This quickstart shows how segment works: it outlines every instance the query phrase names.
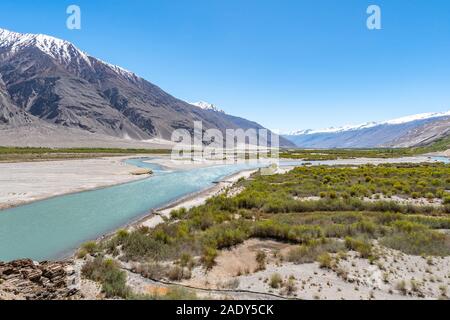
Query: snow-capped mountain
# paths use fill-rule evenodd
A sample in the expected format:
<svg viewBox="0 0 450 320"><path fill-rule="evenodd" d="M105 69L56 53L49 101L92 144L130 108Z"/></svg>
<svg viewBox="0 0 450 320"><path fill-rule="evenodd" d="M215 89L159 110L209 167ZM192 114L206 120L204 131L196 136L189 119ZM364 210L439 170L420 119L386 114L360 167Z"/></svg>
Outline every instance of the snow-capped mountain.
<svg viewBox="0 0 450 320"><path fill-rule="evenodd" d="M64 129L76 129L90 135L94 134L122 139L126 138L137 141L144 141L155 138L170 140L173 130L181 128L190 131L195 121L202 121L204 129L215 128L221 130L243 128L263 128L258 124L245 119L228 115L211 105L200 108L187 103L172 96L155 85L120 67L102 61L80 50L70 42L45 35L19 33L0 29L0 130L8 126L13 128L8 132L16 132L20 136L19 126L32 126L40 127L44 124ZM280 144L293 145L286 140L281 139Z"/></svg>
<svg viewBox="0 0 450 320"><path fill-rule="evenodd" d="M197 102L191 103L190 104L200 108L204 110L209 110L221 113L225 113L223 110L218 108L213 104L207 102L201 101Z"/></svg>
<svg viewBox="0 0 450 320"><path fill-rule="evenodd" d="M380 122L369 122L358 125L351 125L335 128L330 128L318 130L299 130L283 136L295 143L298 147L311 148L349 148L372 147L405 147L419 145L437 139L450 133L450 111L446 112L423 113Z"/></svg>
<svg viewBox="0 0 450 320"><path fill-rule="evenodd" d="M380 122L368 122L358 125L349 125L338 127L333 127L322 129L318 129L316 130L312 129L300 130L291 132L286 135L300 135L322 133L336 133L348 131L358 130L370 128L381 125L393 125L402 124L410 122L429 119L450 116L450 111L445 112L440 112L424 113L407 116L389 120Z"/></svg>
<svg viewBox="0 0 450 320"><path fill-rule="evenodd" d="M28 47L34 47L62 63L69 64L75 59L78 64L81 60L90 65L90 61L87 54L84 53L76 48L69 42L49 36L38 34L22 34L9 31L4 29L0 29L0 47L7 49L9 49L9 54L12 55Z"/></svg>
<svg viewBox="0 0 450 320"><path fill-rule="evenodd" d="M67 67L74 66L81 68L87 68L94 70L93 61L100 62L113 70L118 74L131 80L135 80L139 78L133 73L118 66L97 59L80 50L71 43L67 41L50 36L41 34L23 34L0 28L0 49L5 52L6 56L11 57L21 52L26 49L33 48L37 49L59 63Z"/></svg>

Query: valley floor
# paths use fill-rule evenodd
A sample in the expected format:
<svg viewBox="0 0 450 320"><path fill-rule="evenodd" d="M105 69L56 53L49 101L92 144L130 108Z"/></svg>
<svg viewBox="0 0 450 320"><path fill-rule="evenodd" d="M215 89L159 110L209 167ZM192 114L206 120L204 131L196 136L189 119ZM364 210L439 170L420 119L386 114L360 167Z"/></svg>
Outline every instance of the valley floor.
<svg viewBox="0 0 450 320"><path fill-rule="evenodd" d="M285 167L277 175L264 177L253 174L255 170L244 171L227 178L212 188L178 201L111 237L84 245L74 258L68 288L77 292L77 298L94 299L117 297L127 298L182 299L198 298L259 299L446 299L450 288L450 221L448 217L449 165L422 162L431 160L424 156L401 161L356 159L335 164L348 165L343 167ZM11 164L0 164L0 180L7 180L9 187L0 186L0 201L14 196L12 186L29 192L22 197L48 197L50 192L60 192L81 185L85 188L95 188L97 183L120 183L140 178L129 173L136 169L122 162L126 157ZM166 155L156 162L170 169L188 169L212 164L173 164ZM105 291L103 274L119 279L112 292ZM367 162L381 166L357 166Z"/></svg>
<svg viewBox="0 0 450 320"><path fill-rule="evenodd" d="M389 299L447 299L450 288L450 261L449 176L448 165L428 163L416 164L403 162L399 164L385 164L378 167L369 166L323 167L300 167L279 175L265 177L247 172L230 179L230 185L224 185L160 211L159 215L143 221L129 229L120 231L112 239L83 246L75 260L80 281L77 285L82 295L88 298L101 298L115 296L132 299L137 297L155 299L189 299L194 297L202 299ZM99 271L122 274L122 282L116 282L116 291L105 291L106 285L113 285L105 278L99 277L92 281Z"/></svg>

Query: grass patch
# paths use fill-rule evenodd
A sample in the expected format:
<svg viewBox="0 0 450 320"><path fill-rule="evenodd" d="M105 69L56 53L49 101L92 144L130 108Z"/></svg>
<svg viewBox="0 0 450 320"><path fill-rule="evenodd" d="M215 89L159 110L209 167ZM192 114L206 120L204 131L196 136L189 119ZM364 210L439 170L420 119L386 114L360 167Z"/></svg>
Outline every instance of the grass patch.
<svg viewBox="0 0 450 320"><path fill-rule="evenodd" d="M393 232L380 240L380 243L387 247L398 250L411 255L419 255L446 256L450 256L450 242L448 236L435 231L425 229L408 232L404 231Z"/></svg>
<svg viewBox="0 0 450 320"><path fill-rule="evenodd" d="M301 245L297 247L290 250L287 255L287 260L296 264L311 263L318 260L319 256L325 253L336 253L344 250L345 248L342 242L334 240L324 240L312 241L307 244Z"/></svg>
<svg viewBox="0 0 450 320"><path fill-rule="evenodd" d="M5 147L0 147L0 161L22 161L45 160L70 159L77 159L97 157L101 157L111 155L151 154L169 154L171 150L163 149L131 149L109 148L51 148Z"/></svg>

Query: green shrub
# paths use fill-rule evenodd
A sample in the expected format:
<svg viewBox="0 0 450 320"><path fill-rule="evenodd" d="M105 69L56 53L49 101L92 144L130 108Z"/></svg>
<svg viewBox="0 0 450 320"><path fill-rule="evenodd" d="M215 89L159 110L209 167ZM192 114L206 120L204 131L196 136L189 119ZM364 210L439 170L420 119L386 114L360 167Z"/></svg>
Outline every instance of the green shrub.
<svg viewBox="0 0 450 320"><path fill-rule="evenodd" d="M443 202L445 205L450 204L450 195L448 195L443 198Z"/></svg>
<svg viewBox="0 0 450 320"><path fill-rule="evenodd" d="M97 253L99 251L99 247L97 243L94 241L90 241L83 244L82 244L81 248L85 250L87 253L92 255L93 254Z"/></svg>
<svg viewBox="0 0 450 320"><path fill-rule="evenodd" d="M209 270L213 268L215 264L215 260L218 254L216 249L211 247L206 247L204 250L201 260L203 265L205 266L206 270Z"/></svg>
<svg viewBox="0 0 450 320"><path fill-rule="evenodd" d="M167 277L172 281L180 281L184 279L188 279L191 278L191 272L187 269L183 267L177 266L173 266L167 273Z"/></svg>
<svg viewBox="0 0 450 320"><path fill-rule="evenodd" d="M183 267L188 267L190 269L192 268L194 263L193 260L192 256L188 253L184 253L181 255L180 262L180 266Z"/></svg>
<svg viewBox="0 0 450 320"><path fill-rule="evenodd" d="M402 280L398 282L396 286L396 289L399 291L404 295L406 295L408 290L407 291L406 282L403 280Z"/></svg>
<svg viewBox="0 0 450 320"><path fill-rule="evenodd" d="M175 220L181 219L185 217L187 213L186 207L185 209L184 207L177 210L172 210L170 214L170 217Z"/></svg>
<svg viewBox="0 0 450 320"><path fill-rule="evenodd" d="M164 294L158 294L156 293L150 296L145 296L144 299L159 300L187 300L185 301L192 300L197 300L198 298L195 292L188 290L184 288L176 287L172 287Z"/></svg>
<svg viewBox="0 0 450 320"><path fill-rule="evenodd" d="M256 261L258 265L258 270L264 270L266 267L266 259L267 257L265 252L261 250L259 250L256 255Z"/></svg>
<svg viewBox="0 0 450 320"><path fill-rule="evenodd" d="M433 193L429 192L427 193L426 193L425 197L430 200L434 199L435 197L435 195Z"/></svg>
<svg viewBox="0 0 450 320"><path fill-rule="evenodd" d="M353 250L358 252L362 258L368 258L371 254L372 250L372 246L368 240L364 239L357 239L350 237L346 237L345 239L345 243L346 247L350 250Z"/></svg>
<svg viewBox="0 0 450 320"><path fill-rule="evenodd" d="M320 255L324 253L336 253L343 250L344 248L343 244L340 242L332 240L325 241L313 241L308 244L301 245L290 250L287 255L287 260L296 264L311 263L317 260Z"/></svg>
<svg viewBox="0 0 450 320"><path fill-rule="evenodd" d="M331 269L332 265L332 258L330 254L326 252L320 254L317 258L320 268Z"/></svg>
<svg viewBox="0 0 450 320"><path fill-rule="evenodd" d="M337 195L335 191L331 191L328 193L328 197L331 199L336 199L337 197Z"/></svg>
<svg viewBox="0 0 450 320"><path fill-rule="evenodd" d="M129 232L128 231L124 229L119 229L121 230L118 230L116 234L118 239L121 240L125 239L129 234Z"/></svg>
<svg viewBox="0 0 450 320"><path fill-rule="evenodd" d="M267 220L255 224L254 228L252 229L251 236L255 237L266 238L271 238L280 240L285 241L289 241L299 243L305 243L311 240L316 239L322 236L322 231L320 227L316 226L301 225L297 225L293 226L285 224L281 224L273 221Z"/></svg>
<svg viewBox="0 0 450 320"><path fill-rule="evenodd" d="M150 262L150 263L139 264L133 267L133 272L140 274L145 278L147 278L153 280L159 280L163 279L166 275L167 271L166 267L158 263L154 262Z"/></svg>
<svg viewBox="0 0 450 320"><path fill-rule="evenodd" d="M275 289L280 288L283 281L281 275L277 273L271 275L269 282L270 287Z"/></svg>
<svg viewBox="0 0 450 320"><path fill-rule="evenodd" d="M115 297L126 298L130 295L130 290L126 284L126 273L120 269L115 261L110 259L103 259L103 257L98 257L93 260L86 262L82 268L82 275L91 280L102 283L102 290L107 298L111 298Z"/></svg>
<svg viewBox="0 0 450 320"><path fill-rule="evenodd" d="M165 258L168 254L168 244L164 242L159 241L154 238L158 236L147 235L142 233L138 231L132 231L122 242L122 249L124 253L126 259L138 261L143 260L147 258L151 258L155 260L159 260Z"/></svg>
<svg viewBox="0 0 450 320"><path fill-rule="evenodd" d="M291 275L288 279L284 284L284 294L288 295L289 296L294 294L297 290L297 288L295 284L295 277Z"/></svg>
<svg viewBox="0 0 450 320"><path fill-rule="evenodd" d="M85 248L80 248L77 252L77 257L78 259L82 259L85 258L88 253L87 250L83 249Z"/></svg>

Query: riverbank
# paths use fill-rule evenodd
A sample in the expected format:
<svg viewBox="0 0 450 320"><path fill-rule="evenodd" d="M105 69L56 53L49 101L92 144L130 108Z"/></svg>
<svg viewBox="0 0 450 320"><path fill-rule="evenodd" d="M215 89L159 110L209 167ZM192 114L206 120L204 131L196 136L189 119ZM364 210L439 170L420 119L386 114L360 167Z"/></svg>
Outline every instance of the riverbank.
<svg viewBox="0 0 450 320"><path fill-rule="evenodd" d="M132 174L140 169L124 162L124 160L136 157L137 156L120 156L118 157L108 157L92 159L85 159L54 161L28 162L14 163L0 163L0 210L9 208L57 196L84 191L93 190L106 187L131 182L145 178L145 175L138 175Z"/></svg>
<svg viewBox="0 0 450 320"><path fill-rule="evenodd" d="M257 171L257 169L253 169L251 170L244 170L229 176L222 180L217 182L214 186L193 194L187 196L177 200L165 206L154 211L147 216L132 224L131 229L142 226L152 228L163 222L165 218L169 218L172 211L183 208L188 210L194 207L202 205L210 198L222 194L225 190L236 182L241 179L248 179L251 175Z"/></svg>

